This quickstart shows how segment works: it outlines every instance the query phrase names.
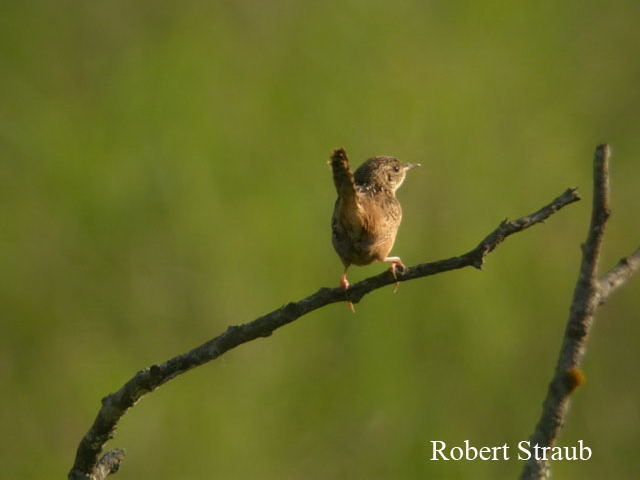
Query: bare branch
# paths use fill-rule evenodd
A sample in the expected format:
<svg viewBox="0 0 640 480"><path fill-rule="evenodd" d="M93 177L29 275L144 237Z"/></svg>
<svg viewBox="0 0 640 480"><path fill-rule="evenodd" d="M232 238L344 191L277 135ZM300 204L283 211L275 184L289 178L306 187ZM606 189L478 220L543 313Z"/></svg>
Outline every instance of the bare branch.
<svg viewBox="0 0 640 480"><path fill-rule="evenodd" d="M600 292L599 303L601 304L605 302L611 294L626 282L636 271L640 270L640 247L633 254L620 260L619 263L599 280L599 288Z"/></svg>
<svg viewBox="0 0 640 480"><path fill-rule="evenodd" d="M125 455L124 449L114 449L114 450L107 452L99 461L96 469L94 475L95 480L102 480L110 474L115 473L118 471L120 464Z"/></svg>
<svg viewBox="0 0 640 480"><path fill-rule="evenodd" d="M161 364L140 371L117 391L105 397L93 425L80 442L69 478L73 480L102 480L108 473L115 472L124 455L123 450L115 450L106 454L99 462L98 458L104 445L111 438L120 419L140 398L176 376L212 360L239 345L261 337L267 337L279 328L310 312L332 303L348 300L356 302L372 291L396 282L391 273L386 271L352 285L347 292L340 288L321 288L315 293L297 302L291 302L249 323L228 327L225 332L188 352L175 357ZM397 272L397 281L405 281L471 266L479 268L483 265L485 256L493 250L507 237L543 221L562 208L581 199L575 189L568 189L564 193L536 212L513 221L504 221L472 250L460 256L434 262L420 264ZM109 468L99 466L108 464ZM109 461L102 464L106 457Z"/></svg>
<svg viewBox="0 0 640 480"><path fill-rule="evenodd" d="M549 386L542 413L534 432L530 439L530 446L548 447L554 445L565 421L570 396L576 388L584 382L584 376L580 369L583 359L596 308L617 288L640 268L640 250L623 260L600 280L596 277L605 226L610 214L609 205L609 180L608 171L609 149L608 145L601 145L596 148L594 163L594 189L591 221L586 241L582 246L582 261L562 345L553 378ZM532 455L525 465L520 478L526 480L547 478L549 474L549 463Z"/></svg>

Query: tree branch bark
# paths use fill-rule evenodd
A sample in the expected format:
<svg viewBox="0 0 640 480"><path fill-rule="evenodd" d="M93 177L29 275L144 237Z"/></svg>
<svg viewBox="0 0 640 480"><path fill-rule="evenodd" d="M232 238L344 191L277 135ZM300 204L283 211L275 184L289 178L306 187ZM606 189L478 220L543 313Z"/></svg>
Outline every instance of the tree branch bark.
<svg viewBox="0 0 640 480"><path fill-rule="evenodd" d="M609 296L626 282L634 273L640 269L640 247L633 254L620 260L619 263L599 280L599 304L605 303Z"/></svg>
<svg viewBox="0 0 640 480"><path fill-rule="evenodd" d="M570 396L584 381L584 376L580 369L584 356L596 309L608 298L611 293L625 283L640 266L640 249L630 256L621 260L615 267L600 279L597 278L598 263L602 246L605 225L610 215L609 204L609 176L608 167L610 151L608 145L599 145L596 149L594 159L594 181L591 220L586 240L582 247L582 260L561 348L553 377L548 389L541 416L530 439L530 447L553 447L564 424L568 409ZM521 480L536 480L548 478L550 472L548 460L536 458L533 454L526 463L520 476Z"/></svg>
<svg viewBox="0 0 640 480"><path fill-rule="evenodd" d="M74 464L69 474L70 480L101 480L111 473L116 472L125 452L119 449L109 452L100 459L100 454L106 442L112 438L117 424L123 415L143 396L180 374L217 358L232 348L255 339L269 336L277 329L296 320L303 315L332 303L348 300L357 304L366 294L397 281L391 273L386 271L352 285L347 292L340 288L321 288L315 293L299 301L289 303L251 322L236 326L229 326L225 332L188 352L177 356L159 365L154 365L138 372L117 391L103 398L101 407L93 424L79 444ZM471 266L480 269L483 265L486 256L509 236L542 222L562 208L581 199L575 189L567 189L564 193L536 212L513 221L505 220L473 249L462 255L439 261L420 264L397 272L398 281L406 281Z"/></svg>

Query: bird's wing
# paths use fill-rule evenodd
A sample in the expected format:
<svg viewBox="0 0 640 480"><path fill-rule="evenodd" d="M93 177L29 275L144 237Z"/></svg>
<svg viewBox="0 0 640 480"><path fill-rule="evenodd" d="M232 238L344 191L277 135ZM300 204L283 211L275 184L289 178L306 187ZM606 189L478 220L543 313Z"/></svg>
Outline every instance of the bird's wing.
<svg viewBox="0 0 640 480"><path fill-rule="evenodd" d="M388 245L390 249L393 244L402 216L402 211L399 202L391 195L378 194L373 196L363 196L362 201L364 211L367 213L365 220L365 230L369 239L371 239L371 248L376 249Z"/></svg>

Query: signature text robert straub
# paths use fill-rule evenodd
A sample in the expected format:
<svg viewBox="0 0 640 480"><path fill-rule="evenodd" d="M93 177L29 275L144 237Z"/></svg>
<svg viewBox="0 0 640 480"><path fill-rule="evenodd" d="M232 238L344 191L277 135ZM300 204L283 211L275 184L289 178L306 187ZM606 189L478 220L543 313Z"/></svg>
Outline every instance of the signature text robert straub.
<svg viewBox="0 0 640 480"><path fill-rule="evenodd" d="M472 461L476 460L487 461L503 461L512 459L509 445L505 444L498 446L474 446L470 444L469 440L465 440L463 446L448 447L444 441L431 441L432 453L430 461ZM526 461L532 459L544 461L556 461L560 460L577 461L590 460L593 451L580 439L577 446L556 446L552 447L535 445L531 446L529 441L524 440L517 443L516 460Z"/></svg>

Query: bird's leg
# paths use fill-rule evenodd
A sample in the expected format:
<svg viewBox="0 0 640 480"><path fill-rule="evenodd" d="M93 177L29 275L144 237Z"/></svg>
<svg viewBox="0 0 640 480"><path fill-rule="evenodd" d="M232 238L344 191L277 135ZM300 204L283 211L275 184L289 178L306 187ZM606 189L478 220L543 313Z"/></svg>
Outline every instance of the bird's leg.
<svg viewBox="0 0 640 480"><path fill-rule="evenodd" d="M344 271L340 278L340 285L345 291L348 290L348 289L350 285L346 277L348 267L345 267ZM351 301L347 301L348 306L350 310L354 313L355 313L355 309L352 302Z"/></svg>
<svg viewBox="0 0 640 480"><path fill-rule="evenodd" d="M347 274L346 268L345 271L343 273L340 278L340 286L345 290L347 290L349 288L350 284L346 277L346 272Z"/></svg>
<svg viewBox="0 0 640 480"><path fill-rule="evenodd" d="M382 260L386 262L391 262L390 271L394 279L396 280L394 289L394 293L397 291L399 284L397 277L396 271L399 266L403 270L407 269L399 257L386 257Z"/></svg>

